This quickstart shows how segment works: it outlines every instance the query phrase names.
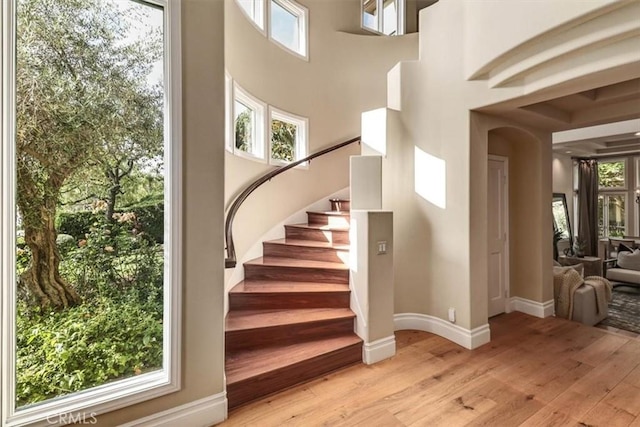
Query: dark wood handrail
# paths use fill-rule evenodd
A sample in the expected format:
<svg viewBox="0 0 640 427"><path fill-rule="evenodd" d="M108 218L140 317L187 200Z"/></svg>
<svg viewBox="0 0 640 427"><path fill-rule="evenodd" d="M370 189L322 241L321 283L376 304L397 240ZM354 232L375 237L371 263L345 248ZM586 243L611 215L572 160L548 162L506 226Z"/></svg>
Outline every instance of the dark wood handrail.
<svg viewBox="0 0 640 427"><path fill-rule="evenodd" d="M232 230L234 217L242 204L249 196L256 189L266 182L271 180L274 177L292 168L326 154L356 142L360 142L360 135L344 142L336 144L332 146L319 151L304 158L280 167L265 174L246 187L234 200L227 214L225 225L225 234L227 258L225 260L225 268L234 268L237 262Z"/></svg>

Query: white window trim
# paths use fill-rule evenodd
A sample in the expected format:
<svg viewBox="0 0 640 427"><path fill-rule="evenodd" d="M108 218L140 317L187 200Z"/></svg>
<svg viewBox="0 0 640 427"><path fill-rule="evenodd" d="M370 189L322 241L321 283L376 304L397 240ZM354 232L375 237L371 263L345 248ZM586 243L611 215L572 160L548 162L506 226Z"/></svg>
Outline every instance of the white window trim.
<svg viewBox="0 0 640 427"><path fill-rule="evenodd" d="M241 4L239 0L235 0L238 7L245 16L254 26L259 32L266 36L266 26L265 24L267 15L265 5L265 0L252 0L255 5L261 4L260 16L255 18L248 14L248 13Z"/></svg>
<svg viewBox="0 0 640 427"><path fill-rule="evenodd" d="M225 142L225 148L228 152L233 153L235 144L234 137L234 114L233 110L234 100L232 95L233 93L233 79L225 69Z"/></svg>
<svg viewBox="0 0 640 427"><path fill-rule="evenodd" d="M234 82L233 87L232 107L233 111L230 124L231 130L233 149L234 154L249 159L261 162L266 164L266 121L267 105L262 101L250 94L240 86ZM236 148L235 143L235 119L236 115L235 108L236 99L251 108L256 112L255 125L254 145L257 151L253 153L247 152Z"/></svg>
<svg viewBox="0 0 640 427"><path fill-rule="evenodd" d="M274 165L286 165L290 163L282 160L271 158L272 144L272 136L271 123L274 119L293 124L297 126L296 139L296 145L294 151L294 162L303 158L309 155L308 150L308 119L304 117L296 115L271 106L269 108L269 118L268 122L269 134L268 143L269 162ZM308 168L308 163L306 162L296 167L298 168Z"/></svg>
<svg viewBox="0 0 640 427"><path fill-rule="evenodd" d="M308 25L309 13L308 8L292 0L266 0L267 2L269 28L268 29L268 36L269 40L286 51L300 58L309 61L308 32ZM280 6L294 15L298 16L299 27L298 27L300 47L301 51L294 50L280 42L272 36L271 16L272 10L271 3L272 1L276 2Z"/></svg>
<svg viewBox="0 0 640 427"><path fill-rule="evenodd" d="M165 44L165 61L164 68L166 79L165 104L165 129L166 177L169 183L165 189L165 213L169 225L165 231L165 256L171 260L165 264L163 355L163 369L138 376L116 381L18 410L14 410L15 394L15 294L8 286L3 286L0 303L0 327L2 331L2 349L0 379L2 385L0 393L0 419L3 426L15 426L28 424L47 425L59 421L58 416L64 416L68 419L92 421L94 416L180 390L180 376L182 249L182 217L181 178L182 174L181 59L181 7L180 0L143 0L164 8ZM0 214L0 224L3 238L0 247L0 272L3 283L15 283L15 171L15 34L15 0L2 1L0 12L3 31L0 35L2 47L1 88L2 105L0 109L2 124L2 145L0 156L2 171L0 178L0 200L3 208Z"/></svg>
<svg viewBox="0 0 640 427"><path fill-rule="evenodd" d="M378 11L376 26L377 24L377 29L374 29L365 25L364 18L364 4L362 0L360 0L361 4L360 12L361 28L369 32L379 35L387 35L382 31L384 28L384 0L376 0L376 7ZM406 27L405 0L397 0L396 6L397 10L397 23L396 36L404 35L406 32Z"/></svg>

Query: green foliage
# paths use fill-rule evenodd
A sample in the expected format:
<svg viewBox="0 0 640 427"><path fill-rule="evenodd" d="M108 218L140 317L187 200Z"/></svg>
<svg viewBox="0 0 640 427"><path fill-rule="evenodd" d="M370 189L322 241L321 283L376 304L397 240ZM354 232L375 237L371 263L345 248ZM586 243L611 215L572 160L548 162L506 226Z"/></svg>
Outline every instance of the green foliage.
<svg viewBox="0 0 640 427"><path fill-rule="evenodd" d="M76 284L76 289L85 300L107 297L117 300L124 298L129 299L133 295L137 295L142 302L155 302L160 310L162 306L163 259L162 251L140 228L135 214L131 213L116 214L117 221L112 223L100 218L90 229L86 239L79 240L77 249L69 254L61 265L61 272L66 279Z"/></svg>
<svg viewBox="0 0 640 427"><path fill-rule="evenodd" d="M236 117L235 124L235 147L240 150L248 152L251 150L252 140L252 111L248 109L241 113ZM238 104L236 101L236 107Z"/></svg>
<svg viewBox="0 0 640 427"><path fill-rule="evenodd" d="M624 187L625 181L625 161L613 161L611 162L598 162L598 168L599 188L619 188Z"/></svg>
<svg viewBox="0 0 640 427"><path fill-rule="evenodd" d="M289 123L278 120L272 120L271 125L271 158L288 162L291 162L295 160L295 151L298 127L294 124Z"/></svg>
<svg viewBox="0 0 640 427"><path fill-rule="evenodd" d="M155 243L164 243L164 200L159 200L150 197L147 201L142 201L136 204L131 205L122 209L135 214L140 231L147 234Z"/></svg>
<svg viewBox="0 0 640 427"><path fill-rule="evenodd" d="M137 219L137 223L138 231L144 232L156 243L164 243L164 202L161 195L151 195L142 201L126 207L115 215L119 215L123 212L132 212ZM102 223L104 219L104 215L102 211L97 212L91 211L81 211L77 212L63 212L58 215L57 224L57 228L59 232L71 235L78 241L86 238L92 227Z"/></svg>
<svg viewBox="0 0 640 427"><path fill-rule="evenodd" d="M139 303L136 299L117 301L101 297L90 304L85 304L60 312L32 313L23 301L19 303L17 321L16 398L18 407L103 384L110 380L123 378L160 368L162 364L162 311L157 311L155 307Z"/></svg>
<svg viewBox="0 0 640 427"><path fill-rule="evenodd" d="M100 214L90 211L82 211L78 212L64 212L59 214L56 222L56 226L59 233L67 234L72 236L77 240L84 239L92 226L99 221Z"/></svg>
<svg viewBox="0 0 640 427"><path fill-rule="evenodd" d="M83 240L66 254L59 269L66 279L76 284L76 289L82 297L84 304L61 311L42 312L39 308L28 305L28 296L19 293L17 324L17 377L16 382L18 407L105 383L110 380L123 378L161 367L162 360L163 270L162 249L137 229L137 219L133 213L119 214L115 223L108 222L100 215ZM19 249L18 264L28 264L28 250ZM69 236L62 239L65 243L69 241Z"/></svg>

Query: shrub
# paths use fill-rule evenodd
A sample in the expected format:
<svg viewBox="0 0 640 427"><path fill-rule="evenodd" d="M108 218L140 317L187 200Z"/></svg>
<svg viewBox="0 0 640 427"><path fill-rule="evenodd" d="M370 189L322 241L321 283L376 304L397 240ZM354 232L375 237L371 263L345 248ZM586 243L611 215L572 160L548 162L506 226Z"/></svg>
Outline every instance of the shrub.
<svg viewBox="0 0 640 427"><path fill-rule="evenodd" d="M157 198L149 198L146 202L128 206L116 211L121 214L128 212L134 213L138 221L138 228L145 233L156 243L164 243L164 205L162 200L158 201ZM83 211L80 212L66 212L58 214L57 223L57 231L62 234L68 234L72 236L77 240L85 239L91 228L105 221L103 212Z"/></svg>
<svg viewBox="0 0 640 427"><path fill-rule="evenodd" d="M129 206L120 210L123 212L131 212L135 214L141 231L147 234L156 243L164 244L164 203L151 200L148 202Z"/></svg>
<svg viewBox="0 0 640 427"><path fill-rule="evenodd" d="M85 304L62 311L37 314L29 313L23 301L18 304L17 329L16 390L18 407L103 384L111 380L124 378L160 368L162 364L162 309L154 306L133 301L114 301L105 297L92 304Z"/></svg>
<svg viewBox="0 0 640 427"><path fill-rule="evenodd" d="M84 239L90 228L104 216L102 213L95 213L91 211L81 211L79 212L64 212L59 214L57 220L57 225L56 225L58 233L71 235L77 240Z"/></svg>
<svg viewBox="0 0 640 427"><path fill-rule="evenodd" d="M76 242L73 236L66 234L58 234L56 239L56 243L60 250L63 255L76 247Z"/></svg>
<svg viewBox="0 0 640 427"><path fill-rule="evenodd" d="M75 284L77 290L84 299L91 299L101 297L108 297L116 299L136 297L139 302L153 302L159 306L162 305L163 271L163 254L161 248L137 229L137 220L133 214L122 214L115 223L109 223L104 219L100 220L78 244L78 248L68 254L61 264L60 269L63 277Z"/></svg>

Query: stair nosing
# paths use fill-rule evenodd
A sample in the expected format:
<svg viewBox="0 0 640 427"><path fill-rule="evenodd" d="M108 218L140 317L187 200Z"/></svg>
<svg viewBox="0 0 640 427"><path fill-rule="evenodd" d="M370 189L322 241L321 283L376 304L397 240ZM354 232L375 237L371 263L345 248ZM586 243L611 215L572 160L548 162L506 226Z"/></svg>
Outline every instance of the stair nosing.
<svg viewBox="0 0 640 427"><path fill-rule="evenodd" d="M308 293L313 294L336 293L349 293L351 290L348 284L336 283L310 282L271 281L264 281L264 284L253 284L253 289L245 289L247 282L251 285L251 280L247 281L243 280L229 290L229 294L239 295L256 294L276 294L285 295L289 294L294 295ZM277 286L281 286L284 284L290 289L270 289L270 285ZM333 287L333 289L326 289L327 285Z"/></svg>
<svg viewBox="0 0 640 427"><path fill-rule="evenodd" d="M259 266L281 268L304 269L317 269L324 270L349 271L350 267L343 263L339 262L321 261L281 257L269 256L265 257L263 256L248 261L243 264L245 266ZM287 261L292 261L292 263L288 265ZM295 265L297 264L303 264L301 265Z"/></svg>
<svg viewBox="0 0 640 427"><path fill-rule="evenodd" d="M225 323L225 332L235 332L280 327L284 327L294 325L301 325L342 320L356 317L355 313L349 308L330 308L324 309L310 308L304 309L273 309L237 310L229 311ZM233 319L240 317L249 313L254 314L262 314L266 315L283 312L287 312L296 313L302 315L306 312L318 311L325 310L325 314L334 313L334 316L320 316L314 319L297 321L294 318L282 323L268 324L261 323L257 325L253 325L238 327L231 327L228 325L229 315L234 314ZM341 312L337 316L335 312Z"/></svg>
<svg viewBox="0 0 640 427"><path fill-rule="evenodd" d="M341 251L348 252L350 249L348 244L337 243L317 241L312 240L296 239L291 239L281 238L283 239L278 239L263 241L263 244L268 244L285 246L304 247L306 248L323 249Z"/></svg>
<svg viewBox="0 0 640 427"><path fill-rule="evenodd" d="M304 229L309 229L325 231L347 231L351 230L349 226L339 226L324 224L317 224L317 225L305 223L300 223L296 224L288 224L284 227L290 227Z"/></svg>

